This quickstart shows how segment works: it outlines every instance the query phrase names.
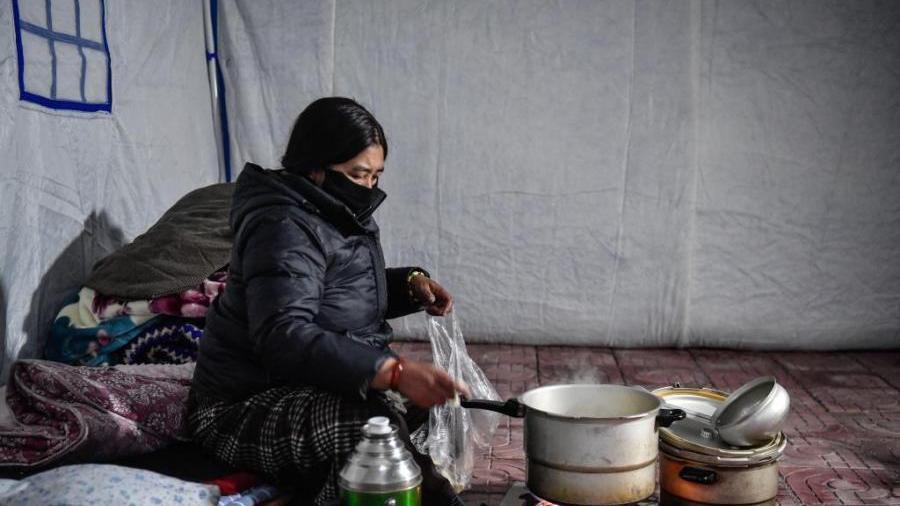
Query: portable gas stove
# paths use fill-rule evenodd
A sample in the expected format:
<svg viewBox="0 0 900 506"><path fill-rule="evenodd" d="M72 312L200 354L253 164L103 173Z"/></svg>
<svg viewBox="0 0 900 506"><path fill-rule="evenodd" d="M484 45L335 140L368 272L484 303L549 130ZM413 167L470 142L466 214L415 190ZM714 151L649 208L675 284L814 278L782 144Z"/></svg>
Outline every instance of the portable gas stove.
<svg viewBox="0 0 900 506"><path fill-rule="evenodd" d="M502 500L499 506L565 506L542 500L529 492L524 483L515 481ZM633 506L654 506L658 505L655 496L638 503L633 503Z"/></svg>

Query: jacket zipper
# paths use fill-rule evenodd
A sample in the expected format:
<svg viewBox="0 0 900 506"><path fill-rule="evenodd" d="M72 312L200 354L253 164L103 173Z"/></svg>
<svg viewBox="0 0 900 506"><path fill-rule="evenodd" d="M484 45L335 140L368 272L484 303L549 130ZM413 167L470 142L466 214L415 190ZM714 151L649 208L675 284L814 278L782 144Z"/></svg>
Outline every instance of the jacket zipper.
<svg viewBox="0 0 900 506"><path fill-rule="evenodd" d="M366 236L371 245L370 252L373 262L377 296L378 321L383 319L387 306L387 295L385 264L382 251L379 243L377 239L373 234L367 233Z"/></svg>

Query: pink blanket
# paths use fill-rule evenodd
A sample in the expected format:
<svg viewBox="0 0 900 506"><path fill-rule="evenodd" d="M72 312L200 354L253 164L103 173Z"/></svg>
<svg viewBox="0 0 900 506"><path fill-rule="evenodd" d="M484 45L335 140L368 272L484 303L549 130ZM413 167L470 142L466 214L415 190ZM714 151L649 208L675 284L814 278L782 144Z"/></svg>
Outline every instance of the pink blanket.
<svg viewBox="0 0 900 506"><path fill-rule="evenodd" d="M0 467L43 467L50 464L105 461L154 451L170 444L175 440L186 440L186 400L190 385L190 366L147 366L146 375L137 365L126 368L106 367L76 367L55 362L35 360L21 360L14 363L6 390L7 414L0 419Z"/></svg>

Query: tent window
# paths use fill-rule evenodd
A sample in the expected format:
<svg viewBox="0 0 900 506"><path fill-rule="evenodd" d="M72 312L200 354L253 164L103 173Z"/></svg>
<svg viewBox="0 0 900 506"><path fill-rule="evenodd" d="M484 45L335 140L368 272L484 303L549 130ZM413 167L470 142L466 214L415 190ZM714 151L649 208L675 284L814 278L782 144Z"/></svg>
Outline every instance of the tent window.
<svg viewBox="0 0 900 506"><path fill-rule="evenodd" d="M99 111L111 112L112 96L110 59L106 33L104 0L12 0L16 34L20 99L50 108L90 112Z"/></svg>

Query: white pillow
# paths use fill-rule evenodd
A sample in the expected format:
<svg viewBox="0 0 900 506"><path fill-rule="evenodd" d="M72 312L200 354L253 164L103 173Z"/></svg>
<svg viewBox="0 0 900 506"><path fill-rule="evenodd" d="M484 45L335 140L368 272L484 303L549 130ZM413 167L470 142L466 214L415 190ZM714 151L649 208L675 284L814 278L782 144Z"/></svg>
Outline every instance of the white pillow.
<svg viewBox="0 0 900 506"><path fill-rule="evenodd" d="M61 467L40 473L21 480L0 480L0 506L38 505L43 506L163 506L174 505L197 506L216 506L220 493L217 486L184 481L149 471L113 465L97 464L82 464Z"/></svg>

